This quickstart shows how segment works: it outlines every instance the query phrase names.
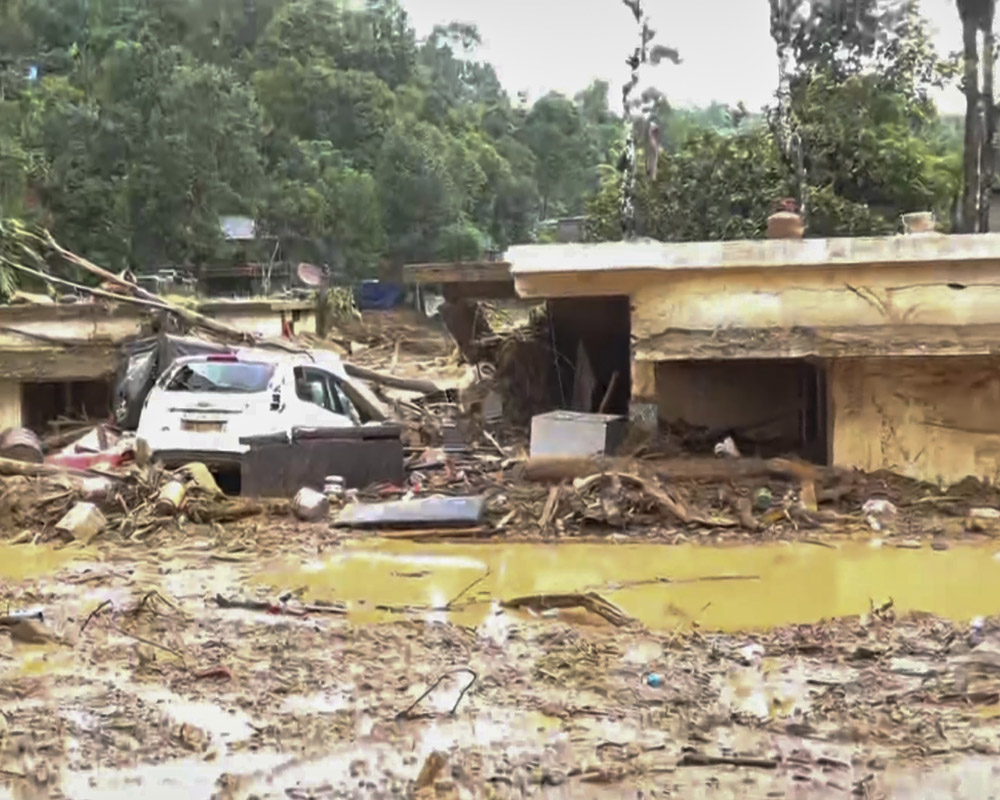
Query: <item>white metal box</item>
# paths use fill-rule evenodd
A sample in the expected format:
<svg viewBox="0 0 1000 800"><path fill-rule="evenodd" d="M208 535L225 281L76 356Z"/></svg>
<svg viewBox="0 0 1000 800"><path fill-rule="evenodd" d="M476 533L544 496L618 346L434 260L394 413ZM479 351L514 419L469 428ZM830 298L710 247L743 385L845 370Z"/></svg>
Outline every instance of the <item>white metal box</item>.
<svg viewBox="0 0 1000 800"><path fill-rule="evenodd" d="M623 440L626 432L626 420L623 416L560 410L535 416L532 420L530 450L530 456L567 456L580 457L606 455L611 455Z"/></svg>

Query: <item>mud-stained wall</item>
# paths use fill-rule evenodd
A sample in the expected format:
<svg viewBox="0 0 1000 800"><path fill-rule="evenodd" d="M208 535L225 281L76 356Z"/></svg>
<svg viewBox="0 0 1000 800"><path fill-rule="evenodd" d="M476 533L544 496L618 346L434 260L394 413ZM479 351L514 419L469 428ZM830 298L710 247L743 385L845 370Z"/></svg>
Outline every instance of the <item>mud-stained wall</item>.
<svg viewBox="0 0 1000 800"><path fill-rule="evenodd" d="M832 461L836 465L869 470L888 469L918 479L949 484L971 475L996 483L1000 472L1000 357L940 358L856 359L834 361L828 368L832 429Z"/></svg>
<svg viewBox="0 0 1000 800"><path fill-rule="evenodd" d="M661 419L672 424L680 421L721 432L735 431L752 440L775 443L776 448L800 449L803 444L804 424L807 415L817 416L818 409L810 407L810 383L815 381L814 373L801 361L729 361L725 362L660 362L655 367L656 400Z"/></svg>
<svg viewBox="0 0 1000 800"><path fill-rule="evenodd" d="M995 337L996 308L1000 300L1000 264L928 264L908 267L877 265L834 268L689 272L649 279L632 289L634 352L637 358L649 360L680 360L694 358L756 358L805 356L917 355L931 347L952 353L981 353L982 342L967 342L966 327L987 326Z"/></svg>
<svg viewBox="0 0 1000 800"><path fill-rule="evenodd" d="M636 402L656 402L656 362L633 360L631 365L632 385L632 400Z"/></svg>
<svg viewBox="0 0 1000 800"><path fill-rule="evenodd" d="M207 315L236 328L268 338L280 338L282 334L282 315L280 310L268 311L232 311L213 308ZM286 320L293 323L295 334L315 334L316 330L315 312L311 309L298 311L294 316L298 318L293 320L293 310L284 311Z"/></svg>
<svg viewBox="0 0 1000 800"><path fill-rule="evenodd" d="M10 427L19 427L22 423L21 386L20 382L11 380L0 380L0 431Z"/></svg>

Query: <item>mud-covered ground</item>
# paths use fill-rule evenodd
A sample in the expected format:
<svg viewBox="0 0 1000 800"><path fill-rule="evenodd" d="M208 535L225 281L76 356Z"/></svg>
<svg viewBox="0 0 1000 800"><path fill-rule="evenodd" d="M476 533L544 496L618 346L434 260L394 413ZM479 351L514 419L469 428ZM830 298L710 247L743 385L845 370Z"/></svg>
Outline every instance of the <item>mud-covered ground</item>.
<svg viewBox="0 0 1000 800"><path fill-rule="evenodd" d="M224 530L192 529L184 541L155 549L0 546L3 612L43 611L44 622L5 620L0 629L0 797L134 798L517 797L990 797L1000 763L1000 625L994 548L956 544L946 551L874 547L870 541L730 548L654 545L434 545L332 537L327 530L287 527L284 544L256 555L246 533L227 538ZM589 591L616 605L631 621L619 626L582 609L510 611L500 604L516 596ZM217 598L272 602L261 611L218 607ZM304 603L319 609L299 616Z"/></svg>

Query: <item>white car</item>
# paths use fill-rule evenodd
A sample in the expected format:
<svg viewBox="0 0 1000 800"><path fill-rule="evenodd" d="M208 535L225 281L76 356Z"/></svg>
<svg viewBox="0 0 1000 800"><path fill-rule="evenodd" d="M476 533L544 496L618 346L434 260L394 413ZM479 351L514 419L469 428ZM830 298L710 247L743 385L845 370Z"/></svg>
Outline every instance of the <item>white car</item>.
<svg viewBox="0 0 1000 800"><path fill-rule="evenodd" d="M217 464L237 464L250 447L240 442L241 437L289 432L294 427L352 427L366 422L348 395L358 395L339 358L333 353L287 354L256 350L241 350L233 354L209 354L178 358L158 380L145 399L136 434L138 454L171 465L197 460Z"/></svg>

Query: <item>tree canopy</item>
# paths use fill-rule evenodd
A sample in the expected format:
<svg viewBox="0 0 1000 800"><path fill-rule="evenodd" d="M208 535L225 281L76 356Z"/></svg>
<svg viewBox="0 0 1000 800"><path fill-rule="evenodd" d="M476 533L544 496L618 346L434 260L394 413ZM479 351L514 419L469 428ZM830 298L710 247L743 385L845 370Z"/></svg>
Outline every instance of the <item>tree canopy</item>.
<svg viewBox="0 0 1000 800"><path fill-rule="evenodd" d="M461 22L439 26L420 41L396 0L10 0L0 5L0 215L46 226L66 246L113 269L202 264L239 257L218 224L223 215L251 215L265 240L280 246L284 258L325 263L354 278L372 275L381 263L481 257L485 251L532 240L541 219L586 213L593 238L621 236L623 175L615 166L627 161L625 112L612 110L607 83L597 81L571 97L552 92L529 105L505 92L493 66L478 59L479 30ZM792 194L803 200L810 235L869 235L896 230L900 213L930 209L949 222L960 192L962 155L959 129L940 121L928 90L956 76L957 68L934 53L913 0L771 0L771 27L783 73L774 106L766 116L719 104L700 109L675 109L659 92L643 92L644 136L658 137L656 169L640 171L634 184L636 233L666 240L762 236L775 200Z"/></svg>
<svg viewBox="0 0 1000 800"><path fill-rule="evenodd" d="M490 65L475 58L480 36L474 26L457 23L439 27L419 42L398 0L77 0L11 0L0 5L0 213L45 225L67 246L114 269L196 264L233 257L218 223L226 215L254 216L263 237L280 243L286 255L328 263L353 277L371 275L379 263L481 256L484 251L531 239L539 217L583 213L586 196L598 186L598 166L608 159L622 128L608 106L608 85L598 83L572 98L551 94L528 106L511 100Z"/></svg>
<svg viewBox="0 0 1000 800"><path fill-rule="evenodd" d="M663 145L656 177L640 176L635 195L640 234L666 240L750 238L763 235L775 202L786 195L799 197L807 217L807 236L879 235L897 231L901 213L932 210L944 225L950 225L960 189L961 149L953 128L939 118L929 90L955 77L955 65L935 54L913 0L837 0L809 4L801 0L771 0L771 26L783 72L775 103L766 118L751 115L741 106L730 108L717 104L697 111L675 110L662 100L655 110ZM605 169L601 190L589 200L589 232L594 238L616 238L620 220L617 200L622 190L622 175Z"/></svg>

